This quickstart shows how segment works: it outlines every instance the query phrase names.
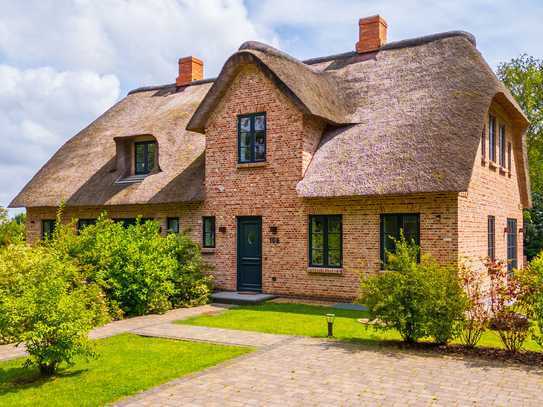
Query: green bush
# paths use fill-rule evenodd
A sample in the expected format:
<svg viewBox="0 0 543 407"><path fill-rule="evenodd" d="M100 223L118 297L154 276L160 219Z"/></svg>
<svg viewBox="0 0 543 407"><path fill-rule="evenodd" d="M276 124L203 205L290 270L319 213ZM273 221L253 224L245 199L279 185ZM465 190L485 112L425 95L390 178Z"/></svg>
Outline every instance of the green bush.
<svg viewBox="0 0 543 407"><path fill-rule="evenodd" d="M211 278L204 274L205 268L198 246L186 236L171 234L161 237L159 224L151 220L141 224L140 220L134 225L127 227L102 216L95 225L84 228L79 235L74 234L72 225L58 227L53 236L46 244L61 256L73 259L89 278L103 289L108 299L112 316L129 315L140 315L165 312L173 307L190 306L207 302L211 291Z"/></svg>
<svg viewBox="0 0 543 407"><path fill-rule="evenodd" d="M6 246L12 244L16 244L25 241L25 225L26 215L24 214L17 215L15 218L11 219L8 216L7 210L1 207L0 208L0 247Z"/></svg>
<svg viewBox="0 0 543 407"><path fill-rule="evenodd" d="M26 364L36 364L43 375L53 375L60 364L64 362L71 364L76 355L92 355L92 350L87 335L91 328L107 321L107 309L104 296L98 286L85 280L71 261L59 258L44 247L31 247L21 244L8 246L0 251L0 336L18 343L24 343L30 356Z"/></svg>
<svg viewBox="0 0 543 407"><path fill-rule="evenodd" d="M437 343L445 343L458 335L461 330L465 310L467 306L467 300L459 282L456 269L449 266L442 266L428 256L423 257L420 264L416 261L419 257L419 248L413 242L409 243L402 237L396 244L396 253L387 253L387 267L389 271L364 279L361 284L361 293L360 302L368 306L371 318L380 320L382 329L396 329L405 341L414 342L424 337L433 337Z"/></svg>
<svg viewBox="0 0 543 407"><path fill-rule="evenodd" d="M532 259L528 266L523 270L516 270L515 276L522 288L521 292L523 293L522 297L519 302L522 312L532 319L535 325L535 329L532 329L532 336L534 340L539 346L543 347L543 252Z"/></svg>

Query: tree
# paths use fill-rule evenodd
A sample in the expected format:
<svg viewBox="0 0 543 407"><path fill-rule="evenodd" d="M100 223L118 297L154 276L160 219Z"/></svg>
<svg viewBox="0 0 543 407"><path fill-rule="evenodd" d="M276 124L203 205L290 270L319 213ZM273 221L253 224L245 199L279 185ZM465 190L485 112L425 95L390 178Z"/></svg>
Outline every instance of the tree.
<svg viewBox="0 0 543 407"><path fill-rule="evenodd" d="M58 257L44 246L31 247L26 245L10 245L0 250L0 339L5 339L24 344L30 356L25 365L36 365L43 376L52 376L62 362L71 364L77 355L92 356L93 352L87 335L90 329L108 320L106 300L99 286L88 282L72 262Z"/></svg>
<svg viewBox="0 0 543 407"><path fill-rule="evenodd" d="M531 122L527 132L527 144L531 183L533 194L532 199L535 207L525 213L525 241L526 253L530 259L543 249L543 217L541 213L543 209L541 195L543 191L543 61L524 54L498 66L497 75L509 89Z"/></svg>

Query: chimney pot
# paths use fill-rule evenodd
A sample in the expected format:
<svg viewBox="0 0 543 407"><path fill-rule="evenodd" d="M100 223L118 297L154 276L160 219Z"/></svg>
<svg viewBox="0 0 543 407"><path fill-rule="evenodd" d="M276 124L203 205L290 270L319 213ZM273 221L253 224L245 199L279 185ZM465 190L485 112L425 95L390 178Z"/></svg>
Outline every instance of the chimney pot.
<svg viewBox="0 0 543 407"><path fill-rule="evenodd" d="M387 24L385 20L378 15L362 18L359 21L359 40L356 44L356 51L359 53L363 53L375 51L385 44L387 39Z"/></svg>
<svg viewBox="0 0 543 407"><path fill-rule="evenodd" d="M178 62L179 66L179 74L176 80L176 86L184 86L190 84L192 81L201 80L203 79L203 61L193 56L186 57L180 58Z"/></svg>

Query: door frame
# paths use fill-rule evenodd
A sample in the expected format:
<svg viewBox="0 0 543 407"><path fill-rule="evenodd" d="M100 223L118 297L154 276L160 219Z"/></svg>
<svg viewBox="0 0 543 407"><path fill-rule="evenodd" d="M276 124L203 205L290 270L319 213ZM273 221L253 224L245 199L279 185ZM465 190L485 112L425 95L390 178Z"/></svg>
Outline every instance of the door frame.
<svg viewBox="0 0 543 407"><path fill-rule="evenodd" d="M237 291L251 291L262 292L262 263L263 255L262 251L263 247L262 216L237 216L237 227L236 250L236 273L237 271L236 280L236 287ZM256 220L259 226L260 236L260 264L259 268L260 276L260 287L257 289L243 289L240 284L241 278L241 260L240 245L241 238L240 227L243 220Z"/></svg>

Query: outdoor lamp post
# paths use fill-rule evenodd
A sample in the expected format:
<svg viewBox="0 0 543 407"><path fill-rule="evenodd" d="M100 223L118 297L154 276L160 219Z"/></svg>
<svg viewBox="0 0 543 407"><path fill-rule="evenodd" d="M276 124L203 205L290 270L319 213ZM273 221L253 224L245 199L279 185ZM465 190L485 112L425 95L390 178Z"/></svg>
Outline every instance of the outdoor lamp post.
<svg viewBox="0 0 543 407"><path fill-rule="evenodd" d="M327 323L328 331L328 337L333 337L333 325L335 317L335 314L326 314Z"/></svg>

